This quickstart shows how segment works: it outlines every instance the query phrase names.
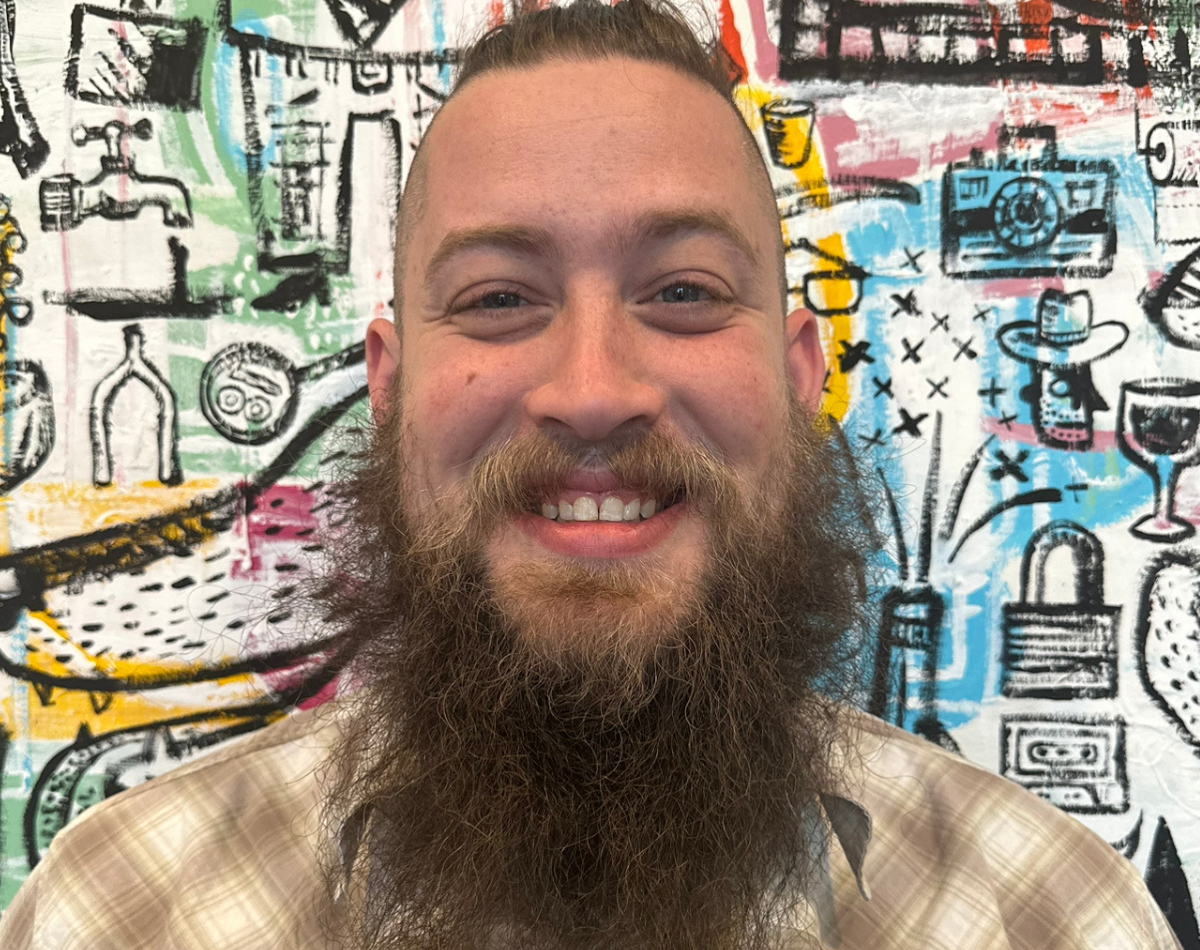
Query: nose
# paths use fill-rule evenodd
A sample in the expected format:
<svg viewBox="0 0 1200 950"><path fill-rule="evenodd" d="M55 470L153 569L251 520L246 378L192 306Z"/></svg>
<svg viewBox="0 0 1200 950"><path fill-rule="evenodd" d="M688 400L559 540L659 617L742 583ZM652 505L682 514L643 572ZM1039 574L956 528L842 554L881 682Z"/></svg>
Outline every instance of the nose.
<svg viewBox="0 0 1200 950"><path fill-rule="evenodd" d="M653 426L665 410L665 393L649 372L648 345L654 342L643 338L640 325L627 314L619 294L592 285L569 296L549 335L543 379L526 395L525 410L539 428L590 442L599 442L630 429Z"/></svg>

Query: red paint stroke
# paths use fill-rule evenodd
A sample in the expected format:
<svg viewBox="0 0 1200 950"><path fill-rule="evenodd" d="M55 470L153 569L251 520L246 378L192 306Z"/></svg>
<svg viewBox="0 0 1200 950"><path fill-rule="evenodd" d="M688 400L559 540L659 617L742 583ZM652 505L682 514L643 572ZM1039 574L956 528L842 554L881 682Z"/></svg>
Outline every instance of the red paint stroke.
<svg viewBox="0 0 1200 950"><path fill-rule="evenodd" d="M491 0L488 10L487 21L489 30L502 25L505 21L505 9L503 0Z"/></svg>
<svg viewBox="0 0 1200 950"><path fill-rule="evenodd" d="M742 41L734 20L730 0L720 0L718 11L718 19L721 44L728 56L733 66L740 72L736 75L731 75L730 79L739 83L749 76L749 71L742 50Z"/></svg>
<svg viewBox="0 0 1200 950"><path fill-rule="evenodd" d="M1018 16L1022 25L1030 30L1023 40L1027 54L1034 55L1049 53L1049 28L1053 13L1052 4L1047 0L1018 0L1017 5Z"/></svg>
<svg viewBox="0 0 1200 950"><path fill-rule="evenodd" d="M1007 299L1039 296L1046 290L1064 290L1062 277L1049 277L1037 278L1015 277L1017 278L1000 279L982 282L978 287L985 299Z"/></svg>
<svg viewBox="0 0 1200 950"><path fill-rule="evenodd" d="M999 418L985 417L983 427L985 432L995 435L1003 441L1033 446L1037 446L1041 444L1034 426L1030 424L1016 423L1003 424ZM1095 430L1091 448L1076 454L1096 453L1104 453L1114 450L1117 445L1115 432Z"/></svg>
<svg viewBox="0 0 1200 950"><path fill-rule="evenodd" d="M248 559L235 563L231 569L231 579L265 581L278 579L272 569L278 563L289 560L288 556L299 546L316 542L321 523L310 509L318 497L296 485L275 485L260 495L254 508L247 513L240 528L245 531ZM297 537L299 531L311 532Z"/></svg>

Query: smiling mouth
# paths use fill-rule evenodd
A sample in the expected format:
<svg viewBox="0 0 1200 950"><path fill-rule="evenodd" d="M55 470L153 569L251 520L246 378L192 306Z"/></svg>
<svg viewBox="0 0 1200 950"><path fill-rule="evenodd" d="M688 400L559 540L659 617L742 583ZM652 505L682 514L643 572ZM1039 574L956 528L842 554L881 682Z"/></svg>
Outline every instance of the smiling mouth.
<svg viewBox="0 0 1200 950"><path fill-rule="evenodd" d="M648 520L668 509L682 500L682 492L677 492L663 498L627 493L600 493L566 492L555 501L544 501L539 508L543 518L560 523L577 522L637 523Z"/></svg>

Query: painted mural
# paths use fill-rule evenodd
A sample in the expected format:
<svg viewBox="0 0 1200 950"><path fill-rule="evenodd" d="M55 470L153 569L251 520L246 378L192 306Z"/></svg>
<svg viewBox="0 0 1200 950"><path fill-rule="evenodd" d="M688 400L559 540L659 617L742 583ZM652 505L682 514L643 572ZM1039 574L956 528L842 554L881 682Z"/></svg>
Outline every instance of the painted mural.
<svg viewBox="0 0 1200 950"><path fill-rule="evenodd" d="M1200 84L1198 7L1179 0L938 0L722 0L707 10L743 79L738 98L770 166L785 240L791 301L820 315L828 362L825 406L882 480L891 570L862 699L864 707L1021 784L1090 826L1137 865L1188 950L1200 950L1193 895L1200 895L1200 259ZM305 628L291 595L320 561L337 431L364 411L363 327L391 307L391 209L418 141L453 80L457 46L508 12L500 0L0 0L0 348L4 349L0 470L0 908L12 895L58 830L91 804L332 693L345 658Z"/></svg>

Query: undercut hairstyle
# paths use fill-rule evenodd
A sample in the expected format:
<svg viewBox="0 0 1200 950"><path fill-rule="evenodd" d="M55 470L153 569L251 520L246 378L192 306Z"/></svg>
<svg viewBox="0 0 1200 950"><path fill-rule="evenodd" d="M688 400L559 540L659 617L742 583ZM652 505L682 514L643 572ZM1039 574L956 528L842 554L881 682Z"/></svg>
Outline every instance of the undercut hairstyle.
<svg viewBox="0 0 1200 950"><path fill-rule="evenodd" d="M765 214L777 215L771 183L761 154L733 95L743 75L716 37L702 42L681 12L667 0L621 0L611 5L600 0L575 0L570 4L516 12L508 21L489 30L461 53L451 98L479 77L498 71L531 68L556 60L583 61L623 58L667 66L713 89L737 114L749 174L756 179ZM411 232L423 211L426 194L427 149L418 146L402 195L397 215L396 266L396 308L400 308L405 253ZM782 231L775 246L782 311L789 312Z"/></svg>

